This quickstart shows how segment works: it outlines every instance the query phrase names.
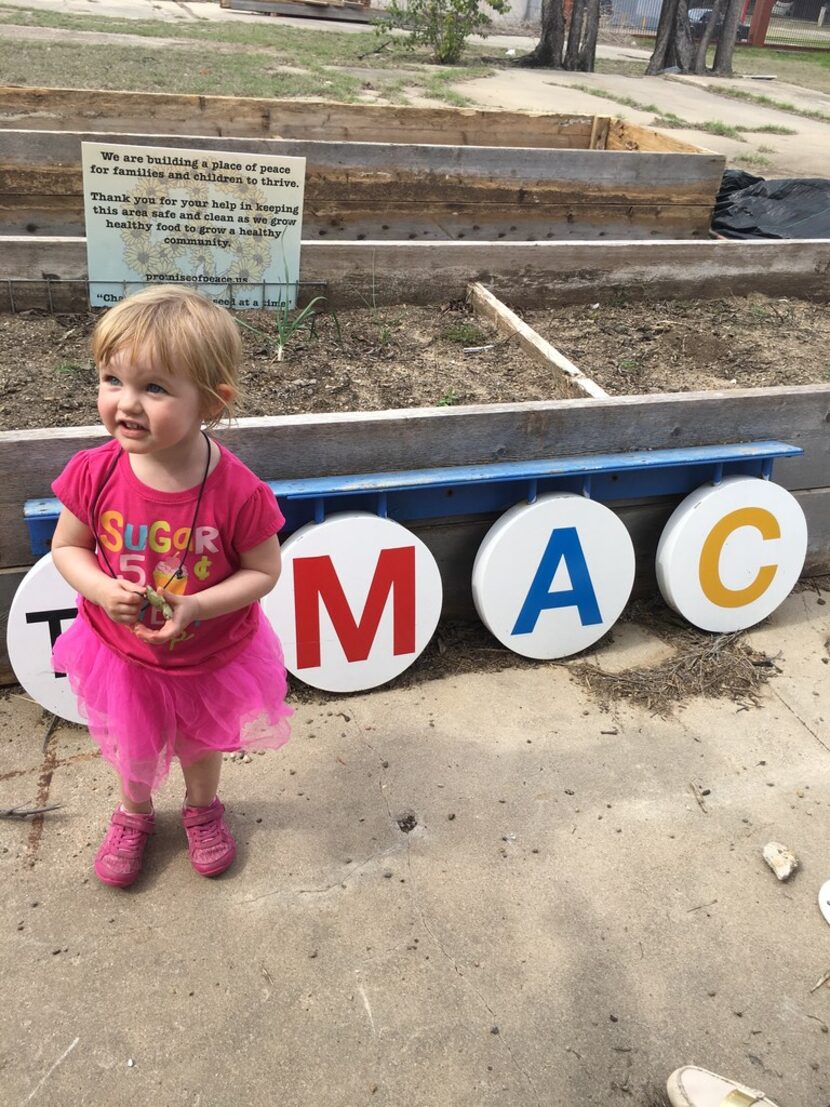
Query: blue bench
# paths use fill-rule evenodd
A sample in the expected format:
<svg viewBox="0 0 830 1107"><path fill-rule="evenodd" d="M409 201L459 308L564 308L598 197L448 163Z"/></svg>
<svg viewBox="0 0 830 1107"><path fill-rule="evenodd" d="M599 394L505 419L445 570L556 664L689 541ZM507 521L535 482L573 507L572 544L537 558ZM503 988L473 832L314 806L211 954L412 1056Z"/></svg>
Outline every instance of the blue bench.
<svg viewBox="0 0 830 1107"><path fill-rule="evenodd" d="M686 494L707 481L718 484L726 475L748 475L769 479L775 459L798 456L803 449L777 441L759 442L557 458L268 482L286 517L285 535L312 521L321 522L330 511L366 511L404 523L461 516L497 515L522 500L533 503L539 494L554 491L571 491L605 502ZM33 554L40 557L48 551L61 506L57 498L28 500L24 509Z"/></svg>

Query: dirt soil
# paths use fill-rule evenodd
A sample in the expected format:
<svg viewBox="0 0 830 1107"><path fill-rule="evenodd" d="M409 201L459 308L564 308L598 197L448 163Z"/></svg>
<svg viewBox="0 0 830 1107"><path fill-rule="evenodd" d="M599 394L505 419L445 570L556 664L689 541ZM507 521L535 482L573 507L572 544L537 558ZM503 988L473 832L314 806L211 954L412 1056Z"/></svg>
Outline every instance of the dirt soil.
<svg viewBox="0 0 830 1107"><path fill-rule="evenodd" d="M526 321L610 394L617 395L822 383L830 382L827 353L830 342L830 315L826 304L753 295L743 298L600 304L522 313Z"/></svg>
<svg viewBox="0 0 830 1107"><path fill-rule="evenodd" d="M568 398L567 390L512 342L500 338L489 325L478 322L462 302L439 307L402 307L351 310L317 317L312 335L308 328L297 332L285 346L284 360L278 360L273 316L266 312L240 312L244 347L240 416L259 416ZM0 430L97 424L96 395L97 380L89 353L89 337L96 315L49 315L25 313L0 316ZM473 352L463 352L482 345L490 348Z"/></svg>
<svg viewBox="0 0 830 1107"><path fill-rule="evenodd" d="M239 312L244 348L240 417L569 398L567 388L511 341L501 338L459 301L439 307L364 308L316 317L313 330L302 328L288 342L280 362L273 316L265 312ZM824 304L756 295L722 300L613 303L523 312L525 320L612 395L830 382L826 352L830 345L830 314ZM87 344L96 315L49 315L33 313L0 316L0 430L96 424L98 419L95 403L96 379Z"/></svg>

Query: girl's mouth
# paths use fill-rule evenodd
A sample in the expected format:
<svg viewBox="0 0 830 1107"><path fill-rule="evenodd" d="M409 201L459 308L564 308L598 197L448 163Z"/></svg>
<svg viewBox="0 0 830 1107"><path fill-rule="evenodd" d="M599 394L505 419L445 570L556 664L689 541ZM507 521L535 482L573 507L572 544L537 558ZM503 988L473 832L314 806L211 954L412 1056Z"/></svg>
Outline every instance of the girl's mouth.
<svg viewBox="0 0 830 1107"><path fill-rule="evenodd" d="M120 420L118 424L120 429L128 434L142 434L146 432L146 428L142 425L135 422L124 420Z"/></svg>

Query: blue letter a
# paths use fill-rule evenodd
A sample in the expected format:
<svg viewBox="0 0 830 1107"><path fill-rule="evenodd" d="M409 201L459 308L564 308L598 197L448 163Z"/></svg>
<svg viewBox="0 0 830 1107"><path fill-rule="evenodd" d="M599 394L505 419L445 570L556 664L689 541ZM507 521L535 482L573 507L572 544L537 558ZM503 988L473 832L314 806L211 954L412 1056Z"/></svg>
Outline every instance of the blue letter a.
<svg viewBox="0 0 830 1107"><path fill-rule="evenodd" d="M512 632L513 635L533 633L541 611L548 609L576 606L583 626L601 624L602 619L582 548L575 526L553 530L531 586ZM564 559L572 584L571 590L551 593L550 588L560 563Z"/></svg>

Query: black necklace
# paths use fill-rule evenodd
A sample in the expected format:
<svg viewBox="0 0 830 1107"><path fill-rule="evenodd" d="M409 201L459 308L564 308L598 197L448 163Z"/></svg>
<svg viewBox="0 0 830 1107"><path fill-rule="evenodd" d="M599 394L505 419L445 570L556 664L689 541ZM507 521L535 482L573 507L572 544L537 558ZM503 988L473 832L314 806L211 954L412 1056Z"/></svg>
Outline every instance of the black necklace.
<svg viewBox="0 0 830 1107"><path fill-rule="evenodd" d="M161 587L165 588L175 579L181 579L190 541L194 534L200 505L209 471L212 452L210 438L203 429L201 432L207 444L207 457L203 476L201 482L189 534L188 542L184 547L178 566ZM96 542L108 572L113 579L117 579L117 575L110 563L105 549L97 537L97 527L95 521L95 515L100 499L105 487L121 457L124 448L120 448L109 467L98 490L90 510L90 528L96 537ZM140 619L149 605L146 601L139 613Z"/></svg>

